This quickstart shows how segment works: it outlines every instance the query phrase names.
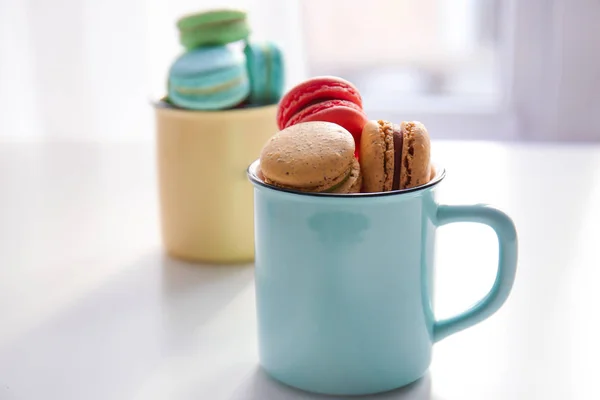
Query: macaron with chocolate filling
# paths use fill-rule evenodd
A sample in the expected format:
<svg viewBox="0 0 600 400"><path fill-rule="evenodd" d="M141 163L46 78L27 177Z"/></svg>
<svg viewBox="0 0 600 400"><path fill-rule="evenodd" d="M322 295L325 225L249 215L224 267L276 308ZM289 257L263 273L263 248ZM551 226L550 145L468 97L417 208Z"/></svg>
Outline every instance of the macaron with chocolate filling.
<svg viewBox="0 0 600 400"><path fill-rule="evenodd" d="M433 172L430 162L430 140L428 132L422 123L415 121L404 121L400 125L382 120L367 122L362 131L360 146L360 160L363 179L363 192L381 192L411 188L425 184L432 178Z"/></svg>
<svg viewBox="0 0 600 400"><path fill-rule="evenodd" d="M330 193L359 193L362 181L360 166L354 155L355 147L353 136L344 128L336 124L327 122L306 122L293 125L277 133L266 143L261 152L260 159L260 169L265 183L281 188L303 192Z"/></svg>

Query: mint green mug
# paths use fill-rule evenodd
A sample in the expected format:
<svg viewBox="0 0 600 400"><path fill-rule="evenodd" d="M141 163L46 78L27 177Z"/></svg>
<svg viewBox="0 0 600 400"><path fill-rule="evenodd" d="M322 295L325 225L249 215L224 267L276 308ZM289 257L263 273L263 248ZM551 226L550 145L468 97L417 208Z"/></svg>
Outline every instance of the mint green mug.
<svg viewBox="0 0 600 400"><path fill-rule="evenodd" d="M517 236L513 222L505 213L485 205L450 206L437 204L434 192L446 174L439 166L437 176L428 184L412 189L390 192L352 195L299 193L266 185L257 175L258 160L249 167L248 176L254 187L255 209L255 262L257 314L260 363L267 373L281 382L307 391L337 395L363 395L387 391L407 385L424 375L430 365L432 346L435 342L486 319L501 307L508 297L515 277L517 260ZM473 307L450 319L436 320L432 309L435 233L437 227L454 222L473 222L486 224L496 232L499 243L499 262L495 281L489 293Z"/></svg>

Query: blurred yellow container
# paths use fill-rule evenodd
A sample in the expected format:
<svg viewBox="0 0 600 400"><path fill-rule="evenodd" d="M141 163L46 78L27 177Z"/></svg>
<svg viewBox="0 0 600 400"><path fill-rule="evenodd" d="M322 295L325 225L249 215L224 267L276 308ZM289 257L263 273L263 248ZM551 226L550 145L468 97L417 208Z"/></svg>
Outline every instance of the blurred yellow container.
<svg viewBox="0 0 600 400"><path fill-rule="evenodd" d="M276 105L259 107L210 112L183 110L155 105L157 137L157 154L161 213L162 239L167 252L172 256L188 260L211 263L229 263L250 262L254 258L253 211L253 188L246 178L246 169L251 162L258 158L263 144L277 131L276 118Z"/></svg>

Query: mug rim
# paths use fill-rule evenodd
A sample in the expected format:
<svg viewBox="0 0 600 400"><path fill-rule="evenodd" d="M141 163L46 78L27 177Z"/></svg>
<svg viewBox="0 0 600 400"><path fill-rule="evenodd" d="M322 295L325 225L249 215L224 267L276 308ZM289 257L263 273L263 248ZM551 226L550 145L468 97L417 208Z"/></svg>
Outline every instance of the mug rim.
<svg viewBox="0 0 600 400"><path fill-rule="evenodd" d="M434 162L433 164L436 170L436 176L427 183L413 188L388 191L384 192L364 193L355 193L351 194L337 193L311 192L303 192L291 189L279 187L267 184L257 176L256 172L260 164L260 159L257 159L248 166L247 171L248 179L254 184L272 190L301 196L322 197L347 198L383 197L384 196L397 196L405 194L412 193L427 189L436 185L442 181L446 177L446 172L445 168Z"/></svg>
<svg viewBox="0 0 600 400"><path fill-rule="evenodd" d="M200 110L186 109L171 105L161 98L159 99L149 99L150 106L156 111L175 114L190 115L200 115L204 116L219 115L223 115L223 113L234 113L243 114L254 113L278 107L277 103L265 105L259 105L243 108L231 108L219 110Z"/></svg>

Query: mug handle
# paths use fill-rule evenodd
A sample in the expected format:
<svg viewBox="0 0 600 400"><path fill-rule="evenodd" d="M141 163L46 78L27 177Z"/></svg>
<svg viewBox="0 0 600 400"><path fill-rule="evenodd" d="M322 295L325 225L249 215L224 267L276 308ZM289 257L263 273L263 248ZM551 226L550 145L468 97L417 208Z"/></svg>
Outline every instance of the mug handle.
<svg viewBox="0 0 600 400"><path fill-rule="evenodd" d="M468 310L450 318L434 322L433 335L433 341L437 342L444 338L474 325L484 320L496 312L504 303L508 297L514 282L516 271L518 249L516 229L513 222L508 215L497 209L487 205L464 205L458 206L442 205L437 208L437 227L456 222L471 222L480 223L490 226L496 233L499 244L499 261L495 280L493 286L486 296Z"/></svg>

